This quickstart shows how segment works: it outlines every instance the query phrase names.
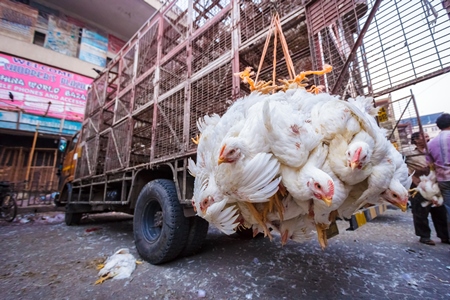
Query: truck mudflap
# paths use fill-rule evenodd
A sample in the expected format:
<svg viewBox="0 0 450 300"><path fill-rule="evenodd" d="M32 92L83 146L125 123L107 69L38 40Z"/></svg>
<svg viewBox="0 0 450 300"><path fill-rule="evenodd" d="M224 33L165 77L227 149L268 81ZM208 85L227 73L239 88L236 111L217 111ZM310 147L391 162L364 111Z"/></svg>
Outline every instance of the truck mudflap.
<svg viewBox="0 0 450 300"><path fill-rule="evenodd" d="M386 204L382 204L380 205L373 206L366 208L362 209L354 213L349 220L350 226L350 227L346 229L349 231L357 230L356 229L364 225L368 222L374 219L378 216L384 213L387 209L387 205Z"/></svg>

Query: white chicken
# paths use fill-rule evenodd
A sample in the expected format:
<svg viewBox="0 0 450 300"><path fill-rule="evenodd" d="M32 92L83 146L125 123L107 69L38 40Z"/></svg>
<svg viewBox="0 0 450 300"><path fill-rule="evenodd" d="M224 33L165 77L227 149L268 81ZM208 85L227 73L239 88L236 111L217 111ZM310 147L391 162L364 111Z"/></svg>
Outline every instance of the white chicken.
<svg viewBox="0 0 450 300"><path fill-rule="evenodd" d="M339 179L349 185L354 185L366 179L372 173L372 168L371 157L374 145L373 140L366 132L362 131L355 135L355 136L349 144L342 135L338 134L330 143L330 148L328 160L330 168Z"/></svg>
<svg viewBox="0 0 450 300"><path fill-rule="evenodd" d="M332 170L329 164L330 160L328 158L322 167L322 170L328 174L332 178L334 185L334 192L332 200L331 205L327 205L322 201L314 200L313 208L314 216L314 221L316 225L316 230L318 235L318 239L320 244L323 249L327 246L326 230L328 229L331 222L335 221L337 214L337 210L344 202L347 198L351 190L351 186L346 184L340 180Z"/></svg>
<svg viewBox="0 0 450 300"><path fill-rule="evenodd" d="M311 153L307 162L302 168L293 168L281 165L282 182L288 191L299 205L303 204L300 202L308 201L312 199L316 199L324 202L329 206L331 204L334 193L334 184L332 178L326 173L320 169L324 164L328 151L328 147L325 143L316 147L316 149Z"/></svg>
<svg viewBox="0 0 450 300"><path fill-rule="evenodd" d="M99 265L98 267L100 270L98 274L99 278L94 284L101 284L106 280L111 278L114 279L124 279L129 278L135 269L137 263L139 263L129 251L127 248L123 248L116 251L112 256L108 257L104 264Z"/></svg>
<svg viewBox="0 0 450 300"><path fill-rule="evenodd" d="M420 181L416 188L414 189L416 193L418 192L428 201L424 201L420 204L425 207L431 204L433 206L431 207L440 206L443 204L443 198L436 179L436 175L434 170L430 170L430 173L427 175L420 175Z"/></svg>
<svg viewBox="0 0 450 300"><path fill-rule="evenodd" d="M267 129L267 143L270 147L271 152L276 156L281 163L289 167L296 168L302 167L308 159L310 152L317 147L322 139L318 129L313 127L311 120L310 115L294 109L290 103L286 101L279 101L273 102L265 101L263 111L265 128Z"/></svg>
<svg viewBox="0 0 450 300"><path fill-rule="evenodd" d="M279 231L281 235L281 244L285 245L289 239L298 242L303 242L307 241L311 239L313 235L313 231L315 227L314 222L310 216L305 214L302 214L288 220L281 221L279 227Z"/></svg>

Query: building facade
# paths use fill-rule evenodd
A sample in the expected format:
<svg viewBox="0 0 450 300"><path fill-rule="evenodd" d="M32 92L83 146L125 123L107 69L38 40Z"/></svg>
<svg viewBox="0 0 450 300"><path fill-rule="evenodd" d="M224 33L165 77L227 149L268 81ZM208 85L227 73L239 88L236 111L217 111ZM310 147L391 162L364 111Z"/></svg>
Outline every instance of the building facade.
<svg viewBox="0 0 450 300"><path fill-rule="evenodd" d="M122 47L156 10L160 3L156 1L86 0L77 1L65 0L0 0L0 181L9 181L19 189L47 194L57 190L57 178L56 173L60 163L60 155L57 149L60 137L69 137L82 128L87 92L93 80Z"/></svg>

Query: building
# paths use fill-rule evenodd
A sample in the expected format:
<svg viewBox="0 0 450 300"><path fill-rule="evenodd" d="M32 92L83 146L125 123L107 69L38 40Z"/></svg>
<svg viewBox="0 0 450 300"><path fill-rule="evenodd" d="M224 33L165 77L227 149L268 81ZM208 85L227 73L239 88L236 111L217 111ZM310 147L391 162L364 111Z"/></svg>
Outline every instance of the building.
<svg viewBox="0 0 450 300"><path fill-rule="evenodd" d="M162 4L157 0L112 0L0 0L0 181L9 181L30 191L51 192L57 188L57 179L56 173L60 160L60 156L57 150L60 137L69 137L80 129L84 116L87 91L92 81L121 48Z"/></svg>
<svg viewBox="0 0 450 300"><path fill-rule="evenodd" d="M420 122L422 126L424 132L429 134L430 139L431 139L435 137L439 134L439 129L436 124L436 119L444 112L439 112L441 113L437 113L421 116L420 117ZM399 122L404 126L406 126L410 129L408 129L409 133L409 138L411 133L418 131L420 131L418 123L418 118L414 117L415 118L411 118L403 119Z"/></svg>

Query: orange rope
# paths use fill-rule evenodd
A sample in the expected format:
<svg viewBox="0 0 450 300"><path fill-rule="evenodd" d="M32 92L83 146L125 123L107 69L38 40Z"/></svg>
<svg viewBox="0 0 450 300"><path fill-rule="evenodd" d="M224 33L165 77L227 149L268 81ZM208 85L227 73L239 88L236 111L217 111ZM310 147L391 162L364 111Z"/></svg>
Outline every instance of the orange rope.
<svg viewBox="0 0 450 300"><path fill-rule="evenodd" d="M291 79L293 79L295 76L295 71L293 63L289 53L288 46L286 40L282 31L281 23L280 22L279 16L277 13L277 20L276 25L280 34L280 39L282 46L283 52L285 57L286 63L288 70L290 78Z"/></svg>
<svg viewBox="0 0 450 300"><path fill-rule="evenodd" d="M276 68L277 62L276 58L277 52L277 41L278 31L276 27L275 27L274 34L274 46L273 55L273 65L272 78L273 76L272 84L274 87L276 80ZM276 24L274 25L276 26Z"/></svg>
<svg viewBox="0 0 450 300"><path fill-rule="evenodd" d="M274 19L272 18L268 35L267 36L266 41L264 46L262 55L260 61L255 79L255 84L257 83L260 72L268 47L272 33L272 32L274 25Z"/></svg>
<svg viewBox="0 0 450 300"><path fill-rule="evenodd" d="M281 44L287 67L289 74L290 79L293 79L295 76L295 69L291 58L289 52L287 43L283 33L281 24L280 19L277 12L272 18L267 37L265 43L260 61L255 79L255 86L257 82L270 42L271 37L273 31L274 37L274 41L273 64L273 70L272 74L273 82L272 84L275 85L276 79L276 73L277 57L276 59L277 51L277 41L279 37Z"/></svg>

